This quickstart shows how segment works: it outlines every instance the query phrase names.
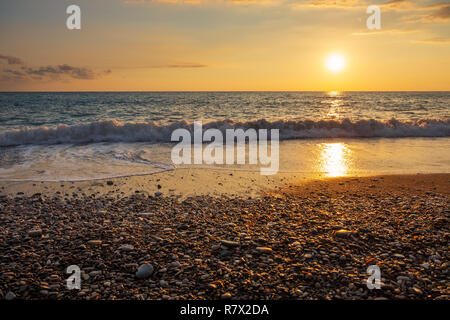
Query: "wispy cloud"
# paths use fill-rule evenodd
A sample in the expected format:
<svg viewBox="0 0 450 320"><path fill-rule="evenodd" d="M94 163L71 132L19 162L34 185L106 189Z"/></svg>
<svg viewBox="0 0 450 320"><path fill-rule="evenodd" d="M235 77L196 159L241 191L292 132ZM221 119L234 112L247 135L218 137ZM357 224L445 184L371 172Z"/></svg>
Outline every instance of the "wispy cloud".
<svg viewBox="0 0 450 320"><path fill-rule="evenodd" d="M436 38L433 38L425 39L412 41L415 43L419 43L434 44L445 44L450 43L450 38L446 38L434 37Z"/></svg>
<svg viewBox="0 0 450 320"><path fill-rule="evenodd" d="M294 9L310 8L323 9L331 8L352 9L358 9L374 4L380 6L383 10L402 11L425 11L438 10L429 15L430 19L448 19L450 2L445 2L423 5L423 1L407 0L390 0L386 1L376 0L122 0L127 5L144 5L159 4L188 5L270 5L285 6Z"/></svg>
<svg viewBox="0 0 450 320"><path fill-rule="evenodd" d="M392 0L380 4L381 7L383 7L397 8L404 7L413 7L414 5L413 3L407 0Z"/></svg>
<svg viewBox="0 0 450 320"><path fill-rule="evenodd" d="M433 9L446 7L450 5L450 2L441 2L439 3L431 4L421 7L424 9Z"/></svg>
<svg viewBox="0 0 450 320"><path fill-rule="evenodd" d="M124 3L128 5L148 5L158 3L172 4L185 5L193 5L206 4L210 5L225 4L232 4L239 5L247 4L260 5L275 4L279 4L285 2L284 0L123 0Z"/></svg>
<svg viewBox="0 0 450 320"><path fill-rule="evenodd" d="M166 64L149 66L148 68L203 68L208 67L208 66L204 64L192 63L175 63L173 64Z"/></svg>
<svg viewBox="0 0 450 320"><path fill-rule="evenodd" d="M154 64L148 65L126 66L122 65L118 66L114 66L113 69L188 69L205 68L209 67L209 65L200 63L180 62L175 62L173 63L168 63Z"/></svg>
<svg viewBox="0 0 450 320"><path fill-rule="evenodd" d="M0 55L0 59L4 60L11 66L1 70L3 80L45 80L72 79L89 80L96 79L111 73L111 70L108 70L97 72L92 69L85 67L77 67L66 64L51 66L42 66L38 67L28 66L19 58L11 56Z"/></svg>
<svg viewBox="0 0 450 320"><path fill-rule="evenodd" d="M0 60L4 60L10 65L21 65L25 63L20 59L16 57L4 55L0 55Z"/></svg>
<svg viewBox="0 0 450 320"><path fill-rule="evenodd" d="M415 29L382 29L380 30L372 31L368 31L358 32L352 33L352 35L357 36L364 36L368 35L372 36L377 35L384 35L388 34L389 35L403 34L417 32L419 31Z"/></svg>
<svg viewBox="0 0 450 320"><path fill-rule="evenodd" d="M429 18L432 20L449 20L450 18L450 3L446 3L448 4L442 4L438 7L438 10L428 15L428 19Z"/></svg>
<svg viewBox="0 0 450 320"><path fill-rule="evenodd" d="M366 4L366 1L362 0L310 0L306 1L293 2L293 6L298 8L303 7L329 8L353 8L362 6Z"/></svg>
<svg viewBox="0 0 450 320"><path fill-rule="evenodd" d="M396 14L390 18L390 29L383 28L382 30L374 31L366 31L356 32L352 34L357 36L370 35L378 35L382 34L391 35L410 33L414 32L425 31L423 24L427 24L447 22L450 18L450 2L429 3L424 4L424 1L412 0L391 0L377 4L381 7L382 13L386 11L391 11ZM412 41L417 43L421 42L424 43L427 41L419 40Z"/></svg>
<svg viewBox="0 0 450 320"><path fill-rule="evenodd" d="M66 76L70 78L76 79L89 80L95 79L112 72L108 70L101 72L96 72L91 69L83 67L76 67L65 64L61 65L40 67L36 68L30 67L25 67L21 69L26 75L42 77L49 77L58 78L62 76Z"/></svg>
<svg viewBox="0 0 450 320"><path fill-rule="evenodd" d="M423 6L415 5L412 10L415 11L411 15L407 17L406 21L409 23L420 23L445 22L450 20L450 2L442 2L438 3L430 4Z"/></svg>

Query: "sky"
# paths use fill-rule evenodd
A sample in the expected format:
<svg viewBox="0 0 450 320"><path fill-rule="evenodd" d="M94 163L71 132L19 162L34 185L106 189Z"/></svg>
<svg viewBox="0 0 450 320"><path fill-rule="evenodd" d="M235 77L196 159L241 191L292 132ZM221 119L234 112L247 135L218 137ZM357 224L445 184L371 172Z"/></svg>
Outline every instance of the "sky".
<svg viewBox="0 0 450 320"><path fill-rule="evenodd" d="M275 91L400 91L404 90L445 91L450 90L450 2L431 0L259 0L85 0L0 0L0 91ZM66 7L75 4L81 8L81 30L68 30ZM381 30L368 30L366 22L370 15L366 11L369 5L377 5L381 11ZM336 53L345 60L345 67L335 73L327 67L327 57Z"/></svg>

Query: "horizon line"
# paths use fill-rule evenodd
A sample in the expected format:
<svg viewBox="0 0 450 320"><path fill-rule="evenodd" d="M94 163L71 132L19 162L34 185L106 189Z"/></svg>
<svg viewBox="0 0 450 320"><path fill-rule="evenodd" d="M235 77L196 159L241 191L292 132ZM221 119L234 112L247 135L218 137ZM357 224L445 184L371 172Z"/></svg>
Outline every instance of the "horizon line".
<svg viewBox="0 0 450 320"><path fill-rule="evenodd" d="M0 91L0 93L163 93L183 93L181 92L190 93L198 93L219 92L230 93L237 92L235 93L254 92L320 92L340 92L338 93L347 92L450 92L450 88L449 90L341 90L343 91L337 90L104 90L106 91L98 90L85 90L75 91L77 90L63 91L28 90L6 91Z"/></svg>

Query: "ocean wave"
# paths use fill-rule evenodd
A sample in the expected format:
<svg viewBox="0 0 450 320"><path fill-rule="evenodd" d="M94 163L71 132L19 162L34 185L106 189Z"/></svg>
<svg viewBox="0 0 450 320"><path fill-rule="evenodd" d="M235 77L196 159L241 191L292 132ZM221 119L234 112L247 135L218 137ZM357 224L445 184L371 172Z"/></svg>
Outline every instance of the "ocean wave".
<svg viewBox="0 0 450 320"><path fill-rule="evenodd" d="M270 121L265 119L246 121L223 120L206 122L203 123L203 130L211 128L220 129L223 133L227 129L280 129L280 140L295 139L320 138L343 138L348 137L361 138L384 137L396 138L403 137L450 137L450 118L444 119L399 120L393 119L384 121L372 119L358 120L345 119L341 120L284 120ZM159 124L155 122L147 122L143 123L131 122L123 123L114 119L109 119L89 123L69 125L61 124L54 127L43 126L39 127L27 127L19 129L0 131L0 147L9 146L78 143L117 142L138 142L161 143L171 142L171 134L175 129L183 128L193 132L193 124L184 120L169 124Z"/></svg>

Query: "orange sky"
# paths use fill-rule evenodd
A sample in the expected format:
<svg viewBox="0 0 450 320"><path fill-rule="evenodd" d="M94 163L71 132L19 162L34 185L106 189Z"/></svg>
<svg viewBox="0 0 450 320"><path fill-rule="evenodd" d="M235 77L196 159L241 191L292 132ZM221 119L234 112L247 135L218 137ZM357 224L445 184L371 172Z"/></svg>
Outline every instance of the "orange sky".
<svg viewBox="0 0 450 320"><path fill-rule="evenodd" d="M450 90L450 3L435 1L405 1L324 0L210 1L202 0L194 1L98 0L78 1L82 14L82 30L68 30L65 23L67 2L44 0L38 2L30 0L19 0L0 3L0 91L67 91L220 90ZM369 31L366 26L368 4L378 4L381 9L381 30ZM325 58L336 51L346 58L346 66L341 72L333 73L325 67Z"/></svg>

